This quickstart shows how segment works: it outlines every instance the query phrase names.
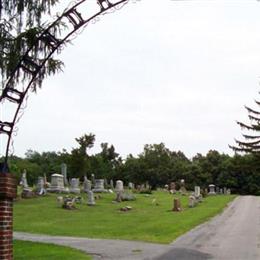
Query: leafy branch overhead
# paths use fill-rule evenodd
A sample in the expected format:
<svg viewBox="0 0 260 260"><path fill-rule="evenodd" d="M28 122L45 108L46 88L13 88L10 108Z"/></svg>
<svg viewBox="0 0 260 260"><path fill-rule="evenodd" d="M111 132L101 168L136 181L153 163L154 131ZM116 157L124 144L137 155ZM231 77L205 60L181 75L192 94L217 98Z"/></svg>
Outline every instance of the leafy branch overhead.
<svg viewBox="0 0 260 260"><path fill-rule="evenodd" d="M6 81L15 70L19 62L25 53L30 49L29 57L33 58L36 63L40 64L44 56L52 47L49 43L50 41L47 34L38 42L38 38L50 24L51 16L51 9L60 1L56 0L43 0L39 1L23 0L0 0L0 69L2 78L1 82L3 86ZM59 60L50 58L42 68L33 85L34 89L41 86L43 79L47 76L55 73L61 70L64 64ZM29 71L22 68L19 68L15 74L13 83L18 84L31 77ZM51 32L54 37L58 39L58 37L65 25L62 23L57 22ZM27 68L34 65L29 59L28 61Z"/></svg>

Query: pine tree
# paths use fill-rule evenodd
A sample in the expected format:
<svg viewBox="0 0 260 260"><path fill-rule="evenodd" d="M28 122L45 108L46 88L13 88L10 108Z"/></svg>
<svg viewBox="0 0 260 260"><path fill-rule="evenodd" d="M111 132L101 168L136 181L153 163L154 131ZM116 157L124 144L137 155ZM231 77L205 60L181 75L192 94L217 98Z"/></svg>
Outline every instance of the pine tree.
<svg viewBox="0 0 260 260"><path fill-rule="evenodd" d="M235 139L237 146L228 146L232 149L237 152L242 152L249 153L260 154L260 113L257 109L253 109L247 106L245 106L246 109L248 113L248 118L250 119L250 123L248 124L241 122L238 121L237 123L241 128L242 130L246 130L249 132L246 134L242 134L244 141L242 141ZM255 101L256 105L260 107L260 102L256 100Z"/></svg>

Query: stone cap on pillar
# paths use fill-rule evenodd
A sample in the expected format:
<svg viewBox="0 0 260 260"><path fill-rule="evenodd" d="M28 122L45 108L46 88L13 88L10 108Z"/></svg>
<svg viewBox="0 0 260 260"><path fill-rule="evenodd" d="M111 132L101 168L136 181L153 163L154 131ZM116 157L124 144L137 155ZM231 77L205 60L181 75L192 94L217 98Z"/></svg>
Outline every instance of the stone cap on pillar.
<svg viewBox="0 0 260 260"><path fill-rule="evenodd" d="M17 194L17 183L16 178L12 175L14 174L6 173L0 173L0 198L5 198L12 199L16 198Z"/></svg>

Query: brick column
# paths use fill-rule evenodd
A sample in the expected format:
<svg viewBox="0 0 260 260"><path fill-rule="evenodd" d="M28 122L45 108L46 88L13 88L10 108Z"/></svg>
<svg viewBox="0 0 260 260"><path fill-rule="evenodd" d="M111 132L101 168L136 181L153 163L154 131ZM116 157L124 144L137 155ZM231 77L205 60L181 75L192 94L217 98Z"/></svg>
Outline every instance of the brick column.
<svg viewBox="0 0 260 260"><path fill-rule="evenodd" d="M17 187L16 180L12 174L6 173L0 173L0 260L9 260L13 259L13 204L13 200L16 196L17 192Z"/></svg>

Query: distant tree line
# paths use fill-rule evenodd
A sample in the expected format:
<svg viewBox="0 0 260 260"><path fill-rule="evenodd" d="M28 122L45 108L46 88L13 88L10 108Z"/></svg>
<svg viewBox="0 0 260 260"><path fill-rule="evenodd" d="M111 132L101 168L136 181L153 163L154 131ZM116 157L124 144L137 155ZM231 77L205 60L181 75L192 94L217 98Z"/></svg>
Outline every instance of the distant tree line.
<svg viewBox="0 0 260 260"><path fill-rule="evenodd" d="M19 180L24 169L26 169L28 181L31 185L35 183L38 176L42 176L45 174L49 179L51 174L56 173L60 173L61 163L66 163L68 168L68 178L77 177L83 179L84 175L90 176L93 172L96 178L116 179L121 179L126 183L131 181L136 184L141 184L148 182L153 189L157 188L174 181L178 184L181 179L185 179L186 187L193 190L195 185L205 188L212 183L220 187L228 187L235 193L260 195L260 168L259 157L255 154L236 155L232 156L226 154L222 154L215 150L211 150L205 155L198 154L189 160L182 151L170 151L163 143L157 144L149 144L145 145L143 151L138 156L129 155L123 160L121 156L116 152L114 146L107 143L101 143L101 152L93 155L89 155L89 150L94 146L95 140L95 135L90 133L77 138L78 147L69 152L63 149L61 152L46 152L40 153L36 151L28 150L24 159L13 155L10 159L11 172L15 174Z"/></svg>

